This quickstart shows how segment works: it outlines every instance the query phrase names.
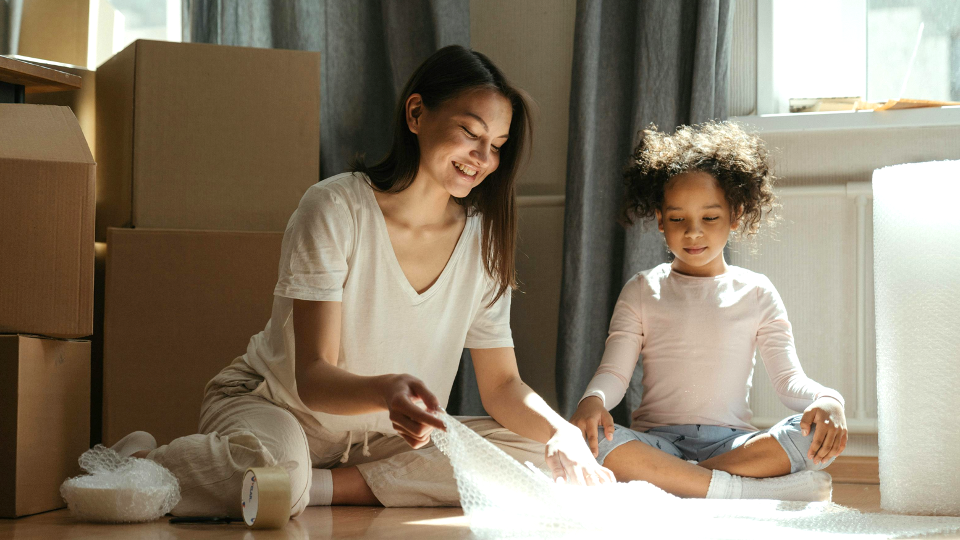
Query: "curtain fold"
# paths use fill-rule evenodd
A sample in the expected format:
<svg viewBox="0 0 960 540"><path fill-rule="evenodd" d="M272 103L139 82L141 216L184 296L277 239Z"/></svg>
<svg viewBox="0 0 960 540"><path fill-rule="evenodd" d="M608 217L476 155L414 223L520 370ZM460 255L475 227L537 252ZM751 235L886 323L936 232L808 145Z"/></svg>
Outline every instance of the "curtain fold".
<svg viewBox="0 0 960 540"><path fill-rule="evenodd" d="M18 55L19 35L24 0L0 0L0 54L5 55Z"/></svg>
<svg viewBox="0 0 960 540"><path fill-rule="evenodd" d="M8 8L7 0L0 0L0 55L5 55L10 54L10 45L8 35L9 35Z"/></svg>
<svg viewBox="0 0 960 540"><path fill-rule="evenodd" d="M621 175L641 130L651 123L670 133L679 125L726 118L733 5L732 0L578 0L575 30L571 92L564 239L564 256L557 354L556 385L561 414L570 417L600 361L612 311L623 284L636 273L668 260L667 248L655 227L635 225L625 230L615 222L623 199ZM628 412L638 406L642 395L640 363L624 400L614 411L615 421L629 425Z"/></svg>
<svg viewBox="0 0 960 540"><path fill-rule="evenodd" d="M417 66L439 48L455 44L470 47L469 0L381 0L349 1L327 0L183 0L183 41L242 46L317 51L321 53L321 163L319 180L343 172L357 153L364 154L368 162L378 161L387 151L391 141L394 110L404 85ZM447 409L452 414L483 414L469 352L465 350Z"/></svg>

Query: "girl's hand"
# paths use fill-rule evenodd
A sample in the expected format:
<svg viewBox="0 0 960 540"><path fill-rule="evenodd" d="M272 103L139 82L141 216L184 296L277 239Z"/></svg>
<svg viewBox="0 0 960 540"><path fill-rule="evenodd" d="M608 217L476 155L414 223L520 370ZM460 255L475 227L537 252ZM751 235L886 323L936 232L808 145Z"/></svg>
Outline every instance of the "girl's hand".
<svg viewBox="0 0 960 540"><path fill-rule="evenodd" d="M434 428L445 430L444 423L430 412L440 411L439 401L426 387L421 380L406 374L380 376L378 380L378 390L395 430L414 449L424 447L430 440L430 434ZM418 405L417 400L426 405L426 411Z"/></svg>
<svg viewBox="0 0 960 540"><path fill-rule="evenodd" d="M813 440L806 456L817 464L827 461L839 455L846 447L848 436L844 408L837 400L827 397L820 397L804 411L800 425L802 434L805 436L810 432L811 424L815 424Z"/></svg>
<svg viewBox="0 0 960 540"><path fill-rule="evenodd" d="M590 396L582 401L569 422L579 429L583 437L587 442L595 459L598 455L598 426L603 426L606 440L612 440L614 431L614 423L612 417L605 408L601 399L595 396Z"/></svg>
<svg viewBox="0 0 960 540"><path fill-rule="evenodd" d="M590 455L587 447L584 443L580 430L569 424L560 429L546 444L545 452L546 462L552 473L555 481L590 486L616 482L614 474L609 470L599 465L594 457Z"/></svg>

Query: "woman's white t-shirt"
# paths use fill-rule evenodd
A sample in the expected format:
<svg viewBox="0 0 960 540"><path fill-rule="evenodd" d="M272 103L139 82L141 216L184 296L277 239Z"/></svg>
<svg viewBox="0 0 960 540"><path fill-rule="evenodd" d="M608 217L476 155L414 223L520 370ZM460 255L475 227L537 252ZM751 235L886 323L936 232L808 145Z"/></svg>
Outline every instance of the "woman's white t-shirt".
<svg viewBox="0 0 960 540"><path fill-rule="evenodd" d="M356 430L395 434L387 411L353 416L333 415L310 410L299 398L295 374L295 345L292 313L293 299L342 302L340 349L337 366L357 375L407 373L422 380L445 407L457 372L462 349L512 347L509 289L494 305L487 307L497 290L482 264L480 215L469 216L452 255L435 283L421 295L409 284L394 253L385 222L372 188L361 173L346 173L329 178L309 188L288 223L284 236L271 318L263 331L251 338L244 360L266 380L256 392L275 403L313 415L324 428L338 434Z"/></svg>

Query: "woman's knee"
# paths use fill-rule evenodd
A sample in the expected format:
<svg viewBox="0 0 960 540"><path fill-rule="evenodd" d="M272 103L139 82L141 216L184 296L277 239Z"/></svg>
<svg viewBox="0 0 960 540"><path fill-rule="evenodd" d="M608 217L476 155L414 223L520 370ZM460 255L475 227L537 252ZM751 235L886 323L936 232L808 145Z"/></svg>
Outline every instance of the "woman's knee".
<svg viewBox="0 0 960 540"><path fill-rule="evenodd" d="M258 435L246 430L221 436L221 443L226 445L227 457L234 466L235 471L241 475L249 468L268 467L279 467L285 470L289 476L291 492L291 515L296 516L304 510L308 502L308 496L311 478L311 459L308 445L301 426L294 419L294 423L279 421L271 430L262 430Z"/></svg>
<svg viewBox="0 0 960 540"><path fill-rule="evenodd" d="M521 463L528 461L541 468L545 467L545 445L541 443L519 435L495 423L478 426L482 429L476 430L483 438Z"/></svg>
<svg viewBox="0 0 960 540"><path fill-rule="evenodd" d="M222 515L239 516L239 497L242 479L248 468L281 466L289 473L291 484L291 513L295 515L305 506L309 491L311 459L306 436L295 417L288 411L257 398L242 396L229 398L210 414L210 430L204 433L180 438L154 452L152 458L175 473L181 485L181 502L174 510L174 515Z"/></svg>

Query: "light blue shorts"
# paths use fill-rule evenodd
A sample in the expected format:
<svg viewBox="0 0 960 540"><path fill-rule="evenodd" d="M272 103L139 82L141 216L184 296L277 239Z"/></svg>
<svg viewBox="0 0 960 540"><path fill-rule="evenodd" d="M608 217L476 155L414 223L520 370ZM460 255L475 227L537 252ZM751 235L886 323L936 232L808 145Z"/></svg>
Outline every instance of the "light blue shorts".
<svg viewBox="0 0 960 540"><path fill-rule="evenodd" d="M791 463L791 473L807 470L820 470L832 463L833 459L817 464L806 456L815 433L813 426L808 436L803 436L800 428L801 414L788 417L766 430L748 431L726 427L706 425L679 425L654 428L644 432L637 431L616 425L612 442L605 439L603 427L599 427L599 453L597 461L602 465L606 456L618 446L633 441L639 441L682 459L700 462L725 453L741 446L756 436L767 433L774 437L784 449Z"/></svg>

